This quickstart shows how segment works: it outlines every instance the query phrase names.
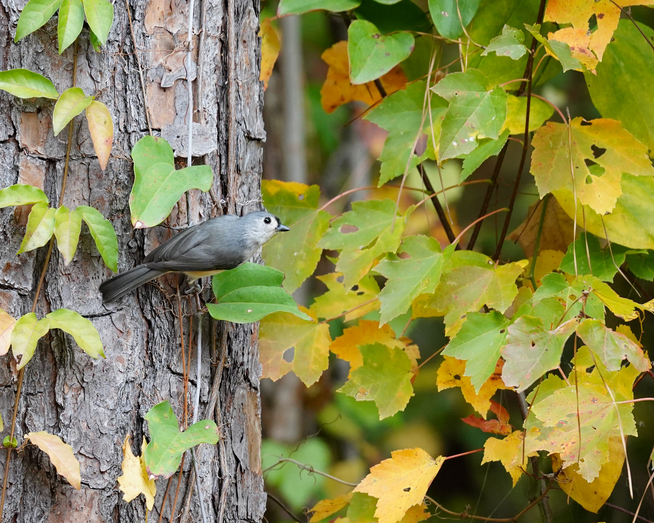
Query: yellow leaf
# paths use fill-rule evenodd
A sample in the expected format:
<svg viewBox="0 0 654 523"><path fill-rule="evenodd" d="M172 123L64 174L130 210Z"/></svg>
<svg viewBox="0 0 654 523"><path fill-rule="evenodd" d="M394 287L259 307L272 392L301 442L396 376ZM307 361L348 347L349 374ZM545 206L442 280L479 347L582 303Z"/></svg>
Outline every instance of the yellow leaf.
<svg viewBox="0 0 654 523"><path fill-rule="evenodd" d="M615 331L626 336L626 337L632 341L642 349L643 346L640 341L635 335L629 326L625 324L621 324L616 327Z"/></svg>
<svg viewBox="0 0 654 523"><path fill-rule="evenodd" d="M412 370L417 369L417 360L420 356L418 347L412 343L410 339L405 337L396 339L393 329L387 324L383 325L380 329L378 321L360 320L358 325L344 330L343 335L335 339L330 346L330 350L338 357L350 363L350 373L363 365L363 358L359 349L359 346L377 343L377 342L392 348L398 348L404 350L409 357L412 363Z"/></svg>
<svg viewBox="0 0 654 523"><path fill-rule="evenodd" d="M471 381L470 377L464 375L465 372L466 362L448 356L444 356L444 360L441 364L438 370L437 379L438 390L441 391L449 388L458 387L460 388L466 402L470 404L475 410L485 418L487 413L491 406L490 400L497 390L508 389L502 380L501 376L503 364L503 360L499 360L493 374L481 387L478 394L475 393L475 389Z"/></svg>
<svg viewBox="0 0 654 523"><path fill-rule="evenodd" d="M429 512L427 506L423 503L410 507L402 519L400 523L418 523L428 519L432 516Z"/></svg>
<svg viewBox="0 0 654 523"><path fill-rule="evenodd" d="M321 102L325 112L330 113L340 106L354 100L361 101L369 105L373 105L381 100L381 96L374 82L360 85L352 85L349 76L349 63L347 51L347 41L342 41L335 44L324 52L321 57L329 66L326 79L321 90ZM401 68L397 66L379 79L388 95L400 89L406 85L407 80Z"/></svg>
<svg viewBox="0 0 654 523"><path fill-rule="evenodd" d="M402 519L410 508L417 504L421 504L432 481L441 468L444 459L441 455L434 459L422 449L417 448L396 451L392 452L392 457L373 467L369 473L353 491L365 493L378 498L375 516L380 523L396 523Z"/></svg>
<svg viewBox="0 0 654 523"><path fill-rule="evenodd" d="M4 355L8 352L11 342L11 334L16 323L16 319L0 308L0 356Z"/></svg>
<svg viewBox="0 0 654 523"><path fill-rule="evenodd" d="M309 523L316 523L336 513L348 505L352 497L352 492L333 499L326 499L319 502L311 509L308 511L313 513Z"/></svg>
<svg viewBox="0 0 654 523"><path fill-rule="evenodd" d="M542 278L558 269L564 256L564 252L552 250L544 250L539 253L536 261L536 265L534 271L534 278L538 287L540 287ZM535 291L532 287L531 279L525 278L523 284ZM526 274L530 274L533 258L529 259L530 265L526 269Z"/></svg>
<svg viewBox="0 0 654 523"><path fill-rule="evenodd" d="M621 474L625 458L624 450L621 438L615 437L609 439L609 460L602 466L598 477L589 483L578 472L578 465L573 465L561 471L562 462L558 454L552 455L552 469L554 473L558 473L557 482L563 491L588 511L597 513L610 496Z"/></svg>
<svg viewBox="0 0 654 523"><path fill-rule="evenodd" d="M568 27L548 34L548 40L566 43L570 47L571 55L593 72L598 64L598 59L590 48L591 44L591 37L590 33L582 29L576 29L572 27ZM553 54L548 52L549 55Z"/></svg>
<svg viewBox="0 0 654 523"><path fill-rule="evenodd" d="M139 494L143 494L146 500L146 504L148 511L152 510L156 493L156 486L154 481L149 478L143 456L147 444L144 437L141 452L141 457L136 457L132 452L130 442L130 435L128 434L125 439L123 446L123 452L124 458L122 464L123 475L117 478L120 489L124 492L123 500L129 502L136 498Z"/></svg>
<svg viewBox="0 0 654 523"><path fill-rule="evenodd" d="M327 286L328 291L316 298L310 308L319 318L334 318L347 311L351 311L344 316L346 322L359 318L380 307L380 301L375 299L381 291L375 279L370 275L364 276L356 285L349 289L345 287L343 274L336 272L316 277Z"/></svg>
<svg viewBox="0 0 654 523"><path fill-rule="evenodd" d="M272 74L274 66L279 54L281 46L281 42L278 34L271 22L271 18L267 18L261 23L259 35L262 39L261 48L261 67L260 80L264 82L264 90L267 89L269 79Z"/></svg>
<svg viewBox="0 0 654 523"><path fill-rule="evenodd" d="M537 455L537 452L526 453L523 445L524 435L523 431L515 431L502 439L492 437L486 440L484 447L484 456L482 462L484 464L493 461L500 461L512 478L514 487L526 468L527 464L527 458Z"/></svg>
<svg viewBox="0 0 654 523"><path fill-rule="evenodd" d="M56 468L57 472L65 478L75 489L80 490L81 486L81 479L79 462L75 457L71 446L66 444L58 437L41 430L40 432L31 432L25 435L25 439L29 440L49 456L51 462Z"/></svg>
<svg viewBox="0 0 654 523"><path fill-rule="evenodd" d="M607 284L594 277L585 277L592 291L613 314L629 322L639 316L636 308L644 309L641 305L633 301L620 296Z"/></svg>
<svg viewBox="0 0 654 523"><path fill-rule="evenodd" d="M113 124L110 112L105 105L97 101L93 101L85 111L86 116L90 133L96 154L102 170L106 168L112 148L113 136Z"/></svg>

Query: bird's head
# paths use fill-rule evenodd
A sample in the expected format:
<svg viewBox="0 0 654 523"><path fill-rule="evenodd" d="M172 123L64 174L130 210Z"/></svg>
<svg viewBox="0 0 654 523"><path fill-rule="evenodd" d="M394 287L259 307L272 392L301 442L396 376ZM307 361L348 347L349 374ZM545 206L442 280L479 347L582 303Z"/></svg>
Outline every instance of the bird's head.
<svg viewBox="0 0 654 523"><path fill-rule="evenodd" d="M249 243L256 244L260 246L264 245L268 241L279 232L283 232L291 230L287 226L283 225L278 217L267 212L255 212L245 215L240 219L242 223L245 236Z"/></svg>

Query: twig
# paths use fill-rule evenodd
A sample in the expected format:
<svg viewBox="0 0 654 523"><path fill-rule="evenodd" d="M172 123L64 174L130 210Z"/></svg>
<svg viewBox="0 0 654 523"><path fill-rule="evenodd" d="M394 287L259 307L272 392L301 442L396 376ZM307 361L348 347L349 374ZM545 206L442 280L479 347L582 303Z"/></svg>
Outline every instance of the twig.
<svg viewBox="0 0 654 523"><path fill-rule="evenodd" d="M276 502L285 513L289 515L292 519L299 523L305 523L294 514L275 496L267 492L267 497Z"/></svg>
<svg viewBox="0 0 654 523"><path fill-rule="evenodd" d="M432 198L431 200L441 223L450 243L452 243L456 237L452 229L450 222L447 218L438 198ZM419 163L417 167L429 195L435 194L435 190L426 172L422 163ZM457 244L456 248L459 249L459 245Z"/></svg>
<svg viewBox="0 0 654 523"><path fill-rule="evenodd" d="M299 467L300 469L305 470L311 474L317 474L342 484L350 486L357 486L359 483L354 483L348 482L324 472L314 469L312 466L302 463L290 458L279 458L277 462L269 467L263 470L262 473L263 474L272 469L283 463L287 462L292 463Z"/></svg>
<svg viewBox="0 0 654 523"><path fill-rule="evenodd" d="M626 15L634 25L643 37L649 46L654 50L654 45L641 29L637 23L634 19L629 10L626 10L615 2L614 0L610 0L612 4L613 4L620 9L622 13Z"/></svg>

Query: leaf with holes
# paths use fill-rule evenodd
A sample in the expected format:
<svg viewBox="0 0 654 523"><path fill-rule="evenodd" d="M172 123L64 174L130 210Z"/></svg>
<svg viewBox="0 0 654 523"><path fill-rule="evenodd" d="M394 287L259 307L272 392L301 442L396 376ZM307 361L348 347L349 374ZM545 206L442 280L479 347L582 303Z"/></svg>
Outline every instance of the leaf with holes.
<svg viewBox="0 0 654 523"><path fill-rule="evenodd" d="M178 422L169 402L165 401L152 407L145 416L149 429L151 440L143 452L143 456L150 479L168 478L174 474L179 467L183 453L189 449L202 443L215 444L219 441L219 433L217 425L211 420L202 420L190 426L184 432L180 432Z"/></svg>
<svg viewBox="0 0 654 523"><path fill-rule="evenodd" d="M48 22L59 8L63 0L29 0L21 12L16 29L14 42L17 42L28 35L37 30Z"/></svg>
<svg viewBox="0 0 654 523"><path fill-rule="evenodd" d="M66 309L58 309L46 315L50 329L60 329L73 337L78 345L90 356L93 358L105 357L101 340L98 332L92 322L78 313L74 311Z"/></svg>
<svg viewBox="0 0 654 523"><path fill-rule="evenodd" d="M38 203L33 206L29 216L24 238L19 249L18 254L31 251L44 245L48 242L54 233L56 209L48 207L47 203Z"/></svg>
<svg viewBox="0 0 654 523"><path fill-rule="evenodd" d="M373 276L369 274L363 277L358 284L348 288L343 283L344 278L342 274L335 272L315 277L327 286L328 290L323 294L316 297L310 308L311 312L319 318L331 319L347 312L344 318L346 322L359 318L380 307L380 303L377 297L380 291L379 286Z"/></svg>
<svg viewBox="0 0 654 523"><path fill-rule="evenodd" d="M58 98L59 94L54 85L50 80L39 74L25 69L11 69L13 70L0 71L0 90L4 90L17 97L22 98L36 98L40 97L54 99Z"/></svg>
<svg viewBox="0 0 654 523"><path fill-rule="evenodd" d="M81 88L70 88L62 93L54 107L53 118L53 132L56 137L72 119L83 111L93 103L93 97L85 95Z"/></svg>
<svg viewBox="0 0 654 523"><path fill-rule="evenodd" d="M72 447L64 442L57 436L48 433L44 431L38 432L31 432L25 435L25 439L29 441L47 454L58 473L62 476L77 490L81 490L81 483L80 466L79 461L75 458Z"/></svg>

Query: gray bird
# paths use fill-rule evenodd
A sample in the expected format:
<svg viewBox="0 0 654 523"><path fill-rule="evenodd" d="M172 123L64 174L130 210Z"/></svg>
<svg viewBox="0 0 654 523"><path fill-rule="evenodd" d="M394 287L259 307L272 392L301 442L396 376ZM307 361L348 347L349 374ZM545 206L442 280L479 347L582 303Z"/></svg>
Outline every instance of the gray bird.
<svg viewBox="0 0 654 523"><path fill-rule="evenodd" d="M191 227L173 237L149 253L143 264L106 280L99 287L105 303L112 301L120 297L151 280L170 272L184 273L191 283L197 279L215 274L221 271L234 268L248 260L257 250L279 232L290 231L276 216L266 212L253 212L241 217L230 215L223 215Z"/></svg>

